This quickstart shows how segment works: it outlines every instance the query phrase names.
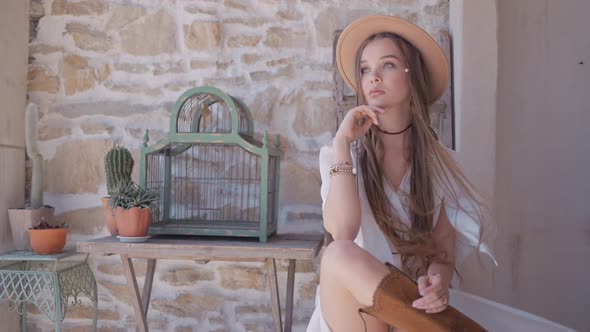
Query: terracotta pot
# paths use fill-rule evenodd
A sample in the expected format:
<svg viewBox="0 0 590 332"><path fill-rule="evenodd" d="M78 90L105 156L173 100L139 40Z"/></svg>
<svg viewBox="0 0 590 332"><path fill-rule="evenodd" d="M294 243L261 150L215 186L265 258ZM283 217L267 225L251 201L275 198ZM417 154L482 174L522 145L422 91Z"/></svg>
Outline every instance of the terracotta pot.
<svg viewBox="0 0 590 332"><path fill-rule="evenodd" d="M102 197L101 200L102 206L104 211L105 221L106 226L109 232L112 236L114 236L118 235L118 233L116 221L114 217L114 213L113 209L108 206L108 202L110 198L111 197Z"/></svg>
<svg viewBox="0 0 590 332"><path fill-rule="evenodd" d="M114 215L116 222L119 235L126 237L142 237L147 236L149 225L151 221L151 209L144 209L136 207L126 210L118 206L114 211Z"/></svg>
<svg viewBox="0 0 590 332"><path fill-rule="evenodd" d="M46 206L39 209L9 209L8 212L13 242L16 249L21 250L30 249L30 245L29 236L27 232L28 229L41 222L43 218L50 224L53 224L54 216L54 207Z"/></svg>
<svg viewBox="0 0 590 332"><path fill-rule="evenodd" d="M28 231L30 239L30 243L32 248L36 253L44 255L47 254L53 254L60 253L63 249L65 245L68 228L48 229L29 229Z"/></svg>

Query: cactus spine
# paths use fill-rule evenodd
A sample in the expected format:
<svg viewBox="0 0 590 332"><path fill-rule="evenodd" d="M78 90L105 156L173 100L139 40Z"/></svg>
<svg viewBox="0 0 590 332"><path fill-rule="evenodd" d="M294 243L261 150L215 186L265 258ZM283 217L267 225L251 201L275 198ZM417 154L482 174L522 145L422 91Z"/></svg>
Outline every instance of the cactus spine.
<svg viewBox="0 0 590 332"><path fill-rule="evenodd" d="M129 150L124 147L116 146L109 150L105 157L105 169L107 180L107 190L110 196L116 186L120 184L125 186L131 182L131 176L134 164L134 161Z"/></svg>

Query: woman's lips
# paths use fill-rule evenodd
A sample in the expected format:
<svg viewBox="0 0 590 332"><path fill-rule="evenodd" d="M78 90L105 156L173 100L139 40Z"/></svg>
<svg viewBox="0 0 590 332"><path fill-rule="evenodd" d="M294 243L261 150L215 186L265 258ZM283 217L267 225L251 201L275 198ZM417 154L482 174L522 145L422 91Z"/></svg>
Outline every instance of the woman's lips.
<svg viewBox="0 0 590 332"><path fill-rule="evenodd" d="M377 89L373 89L371 90L370 91L369 96L377 96L385 93L383 92L385 91Z"/></svg>

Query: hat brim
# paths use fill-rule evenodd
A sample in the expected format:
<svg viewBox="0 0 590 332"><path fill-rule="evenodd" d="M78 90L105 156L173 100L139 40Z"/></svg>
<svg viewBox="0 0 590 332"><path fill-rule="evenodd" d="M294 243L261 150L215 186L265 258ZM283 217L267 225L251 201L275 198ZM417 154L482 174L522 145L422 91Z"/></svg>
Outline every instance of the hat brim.
<svg viewBox="0 0 590 332"><path fill-rule="evenodd" d="M391 16L374 15L361 18L351 23L341 34L338 41L336 49L336 58L338 68L343 79L352 90L356 91L355 66L355 60L357 51L363 42L372 35L383 32L391 32L405 39L413 45L420 51L428 71L430 80L428 94L429 104L434 103L444 93L448 86L450 78L450 71L449 64L442 49L432 37L426 32L417 26L404 20Z"/></svg>

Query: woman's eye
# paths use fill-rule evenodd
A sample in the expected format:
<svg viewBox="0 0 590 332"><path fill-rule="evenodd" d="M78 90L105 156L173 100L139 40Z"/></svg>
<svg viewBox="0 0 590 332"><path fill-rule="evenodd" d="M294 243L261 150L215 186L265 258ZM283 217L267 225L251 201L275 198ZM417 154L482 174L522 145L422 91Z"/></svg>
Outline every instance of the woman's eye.
<svg viewBox="0 0 590 332"><path fill-rule="evenodd" d="M385 63L383 66L383 68L393 68L396 66L392 63Z"/></svg>
<svg viewBox="0 0 590 332"><path fill-rule="evenodd" d="M369 72L369 68L365 67L363 68L361 68L360 71L361 74L365 74Z"/></svg>

